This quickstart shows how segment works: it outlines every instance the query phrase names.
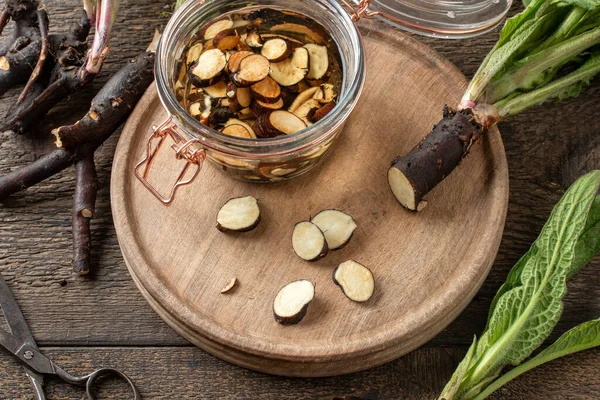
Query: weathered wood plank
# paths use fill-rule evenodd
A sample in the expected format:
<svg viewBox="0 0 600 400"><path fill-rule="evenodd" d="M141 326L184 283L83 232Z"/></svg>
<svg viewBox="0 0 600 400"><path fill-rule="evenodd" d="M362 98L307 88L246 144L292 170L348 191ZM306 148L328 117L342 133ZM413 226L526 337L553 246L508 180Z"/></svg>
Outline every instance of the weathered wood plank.
<svg viewBox="0 0 600 400"><path fill-rule="evenodd" d="M69 372L86 373L101 366L110 365L123 370L133 379L145 399L236 399L267 400L330 399L336 396L357 396L373 400L434 400L467 348L426 346L394 362L364 372L347 375L342 378L297 379L276 377L243 369L219 360L196 348L95 348L91 347L74 349L48 348L42 351ZM498 400L522 400L595 399L600 398L600 376L595 372L600 365L600 350L595 350L542 366L537 372L521 376L500 390L491 398ZM11 358L0 357L0 396L4 399L31 398L31 387L18 363ZM46 391L49 399L80 399L84 397L82 389L74 388L55 380L50 380ZM129 399L125 385L111 380L101 387L99 398Z"/></svg>

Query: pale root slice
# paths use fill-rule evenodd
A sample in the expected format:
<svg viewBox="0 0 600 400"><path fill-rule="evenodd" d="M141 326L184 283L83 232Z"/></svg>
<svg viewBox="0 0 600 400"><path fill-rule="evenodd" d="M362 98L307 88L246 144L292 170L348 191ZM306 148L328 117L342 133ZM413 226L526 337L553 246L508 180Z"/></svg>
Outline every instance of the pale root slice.
<svg viewBox="0 0 600 400"><path fill-rule="evenodd" d="M250 124L239 119L233 118L231 118L225 123L224 128L226 128L230 126L241 126L245 128L249 134L248 138L255 139L257 137L255 132ZM238 132L240 132L239 129Z"/></svg>
<svg viewBox="0 0 600 400"><path fill-rule="evenodd" d="M284 60L290 55L292 51L292 47L283 39L279 38L275 38L265 41L261 49L261 54L270 61L276 63Z"/></svg>
<svg viewBox="0 0 600 400"><path fill-rule="evenodd" d="M225 67L226 63L225 55L220 49L212 49L204 52L200 56L190 67L190 74L188 74L192 83L193 84L198 87L204 87L212 85L220 75Z"/></svg>
<svg viewBox="0 0 600 400"><path fill-rule="evenodd" d="M246 125L236 124L232 124L223 128L222 133L231 136L248 139L256 139L256 136L252 128L249 129L247 123Z"/></svg>
<svg viewBox="0 0 600 400"><path fill-rule="evenodd" d="M197 42L189 48L189 49L186 56L186 64L189 65L195 61L199 58L203 50L203 46L202 42Z"/></svg>
<svg viewBox="0 0 600 400"><path fill-rule="evenodd" d="M230 231L244 232L249 231L257 227L261 218L260 210L256 199L251 196L233 198L227 201L220 209L217 216L217 229L223 232Z"/></svg>
<svg viewBox="0 0 600 400"><path fill-rule="evenodd" d="M228 19L224 19L216 22L209 26L206 30L204 34L204 39L207 40L213 39L217 34L224 30L227 30L232 28L234 24L232 20Z"/></svg>
<svg viewBox="0 0 600 400"><path fill-rule="evenodd" d="M250 30L252 31L248 32L246 37L245 42L249 47L254 48L261 48L263 45L263 39L259 33L255 30Z"/></svg>
<svg viewBox="0 0 600 400"><path fill-rule="evenodd" d="M226 96L231 100L230 105L230 109L235 112L237 112L245 108L249 107L252 101L252 96L249 88L238 88L234 83L230 82L227 86L226 91Z"/></svg>
<svg viewBox="0 0 600 400"><path fill-rule="evenodd" d="M227 29L218 33L213 39L213 47L225 51L235 49L240 40L240 37L238 33L235 29Z"/></svg>
<svg viewBox="0 0 600 400"><path fill-rule="evenodd" d="M292 57L278 63L271 63L269 75L278 83L282 86L291 86L297 84L304 79L308 71L308 65L309 61L307 48L299 47L294 50Z"/></svg>
<svg viewBox="0 0 600 400"><path fill-rule="evenodd" d="M304 103L313 97L319 89L319 87L311 87L300 92L288 109L288 111L293 112Z"/></svg>
<svg viewBox="0 0 600 400"><path fill-rule="evenodd" d="M309 70L306 76L308 80L309 79L319 79L323 78L326 74L329 67L328 52L326 47L310 43L303 46L308 50L309 58Z"/></svg>
<svg viewBox="0 0 600 400"><path fill-rule="evenodd" d="M239 87L248 87L263 80L269 75L270 63L263 55L253 54L242 59L239 65L239 69L232 75L232 81Z"/></svg>
<svg viewBox="0 0 600 400"><path fill-rule="evenodd" d="M330 250L334 250L339 249L346 245L350 240L357 226L355 222L351 216L340 211L329 209L320 212L311 219L311 222L319 227L319 229L323 232Z"/></svg>
<svg viewBox="0 0 600 400"><path fill-rule="evenodd" d="M261 36L263 40L264 41L276 38L279 38L285 40L289 43L293 45L293 47L297 47L302 46L305 44L303 42L297 39L284 35L277 33L262 33Z"/></svg>
<svg viewBox="0 0 600 400"><path fill-rule="evenodd" d="M253 55L254 53L250 51L239 51L232 54L231 55L228 60L227 69L230 74L232 74L238 71L239 67L240 64L243 58Z"/></svg>
<svg viewBox="0 0 600 400"><path fill-rule="evenodd" d="M317 109L311 116L312 122L317 122L323 118L330 112L332 111L336 104L334 100L330 102Z"/></svg>
<svg viewBox="0 0 600 400"><path fill-rule="evenodd" d="M221 80L216 83L203 89L206 94L213 98L223 98L227 97L227 84L222 80Z"/></svg>
<svg viewBox="0 0 600 400"><path fill-rule="evenodd" d="M307 312L309 304L313 300L315 292L315 287L313 283L307 280L297 280L286 285L279 291L274 300L273 307L274 318L279 323L283 325L289 325L296 324L304 318Z"/></svg>
<svg viewBox="0 0 600 400"><path fill-rule="evenodd" d="M233 276L223 288L220 292L221 294L225 294L229 293L233 291L237 284L237 278Z"/></svg>
<svg viewBox="0 0 600 400"><path fill-rule="evenodd" d="M281 89L279 85L271 78L267 76L266 78L250 87L251 92L253 97L260 101L268 103L275 103L280 99L281 95Z"/></svg>
<svg viewBox="0 0 600 400"><path fill-rule="evenodd" d="M364 302L370 299L373 295L375 284L372 272L367 268L361 264L355 261L349 260L339 265L334 271L332 276L334 283L340 287L345 295L351 300L357 302Z"/></svg>
<svg viewBox="0 0 600 400"><path fill-rule="evenodd" d="M313 122L309 119L315 111L321 107L321 104L317 100L313 99L309 99L292 112L301 119L309 127Z"/></svg>
<svg viewBox="0 0 600 400"><path fill-rule="evenodd" d="M297 256L306 261L315 261L326 256L328 249L327 242L323 233L318 227L319 226L307 221L296 223L292 235L292 246Z"/></svg>
<svg viewBox="0 0 600 400"><path fill-rule="evenodd" d="M337 94L335 93L334 86L331 84L326 83L318 86L318 90L314 93L313 98L317 100L321 103L329 103L334 100Z"/></svg>
<svg viewBox="0 0 600 400"><path fill-rule="evenodd" d="M271 127L277 131L281 133L286 135L294 133L303 129L307 127L303 120L292 113L284 110L278 110L269 114L268 120Z"/></svg>

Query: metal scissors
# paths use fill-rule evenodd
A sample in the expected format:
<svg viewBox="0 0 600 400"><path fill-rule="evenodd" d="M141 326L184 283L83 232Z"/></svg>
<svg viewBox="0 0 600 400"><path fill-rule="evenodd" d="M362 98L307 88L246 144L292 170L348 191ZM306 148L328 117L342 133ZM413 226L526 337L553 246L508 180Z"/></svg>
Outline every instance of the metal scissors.
<svg viewBox="0 0 600 400"><path fill-rule="evenodd" d="M75 385L85 386L87 395L89 400L94 400L92 389L94 384L99 378L111 375L119 377L128 383L134 394L134 400L140 400L141 396L134 384L127 375L118 370L110 368L102 368L84 376L74 376L66 372L49 359L40 353L28 326L5 280L0 273L0 305L11 332L0 328L0 345L5 348L23 363L26 373L34 388L37 400L46 400L43 390L44 375L56 376L69 383Z"/></svg>

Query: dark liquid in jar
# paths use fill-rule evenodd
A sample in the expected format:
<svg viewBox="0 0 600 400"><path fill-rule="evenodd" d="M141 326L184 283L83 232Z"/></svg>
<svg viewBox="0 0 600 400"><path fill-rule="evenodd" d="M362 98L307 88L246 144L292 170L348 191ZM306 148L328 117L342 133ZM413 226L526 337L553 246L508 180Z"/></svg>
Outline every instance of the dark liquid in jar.
<svg viewBox="0 0 600 400"><path fill-rule="evenodd" d="M177 99L187 112L202 123L228 135L250 139L258 139L292 134L319 121L335 107L342 82L342 72L338 47L327 32L312 18L293 12L266 8L258 10L232 13L201 27L183 54L175 87Z"/></svg>

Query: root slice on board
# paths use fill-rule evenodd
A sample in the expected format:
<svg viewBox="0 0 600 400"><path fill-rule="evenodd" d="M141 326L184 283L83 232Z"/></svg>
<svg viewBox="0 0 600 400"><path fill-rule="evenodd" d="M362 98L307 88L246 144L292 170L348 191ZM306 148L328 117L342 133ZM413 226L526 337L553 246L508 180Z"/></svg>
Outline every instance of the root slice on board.
<svg viewBox="0 0 600 400"><path fill-rule="evenodd" d="M328 250L327 242L323 233L318 227L319 226L307 221L296 223L292 236L292 246L297 256L306 261L315 261L326 256Z"/></svg>
<svg viewBox="0 0 600 400"><path fill-rule="evenodd" d="M364 302L370 299L374 291L374 280L372 272L365 266L353 260L349 260L339 265L334 271L332 276L334 283L340 287L345 295L351 300L357 302Z"/></svg>
<svg viewBox="0 0 600 400"><path fill-rule="evenodd" d="M259 207L255 198L251 196L233 198L227 201L220 209L217 216L217 229L223 232L230 231L244 232L249 231L257 227L260 221L261 216Z"/></svg>
<svg viewBox="0 0 600 400"><path fill-rule="evenodd" d="M229 293L236 287L237 283L237 279L236 277L232 277L225 287L220 291L221 294L225 294Z"/></svg>
<svg viewBox="0 0 600 400"><path fill-rule="evenodd" d="M314 299L315 288L313 283L307 280L297 280L286 285L279 291L275 298L273 305L273 311L275 320L283 325L289 325L296 324L302 320L306 314L309 304Z"/></svg>
<svg viewBox="0 0 600 400"><path fill-rule="evenodd" d="M329 209L320 212L311 219L311 222L319 227L319 229L323 232L329 248L331 250L340 249L348 243L352 236L357 226L355 222L351 216L340 211Z"/></svg>

